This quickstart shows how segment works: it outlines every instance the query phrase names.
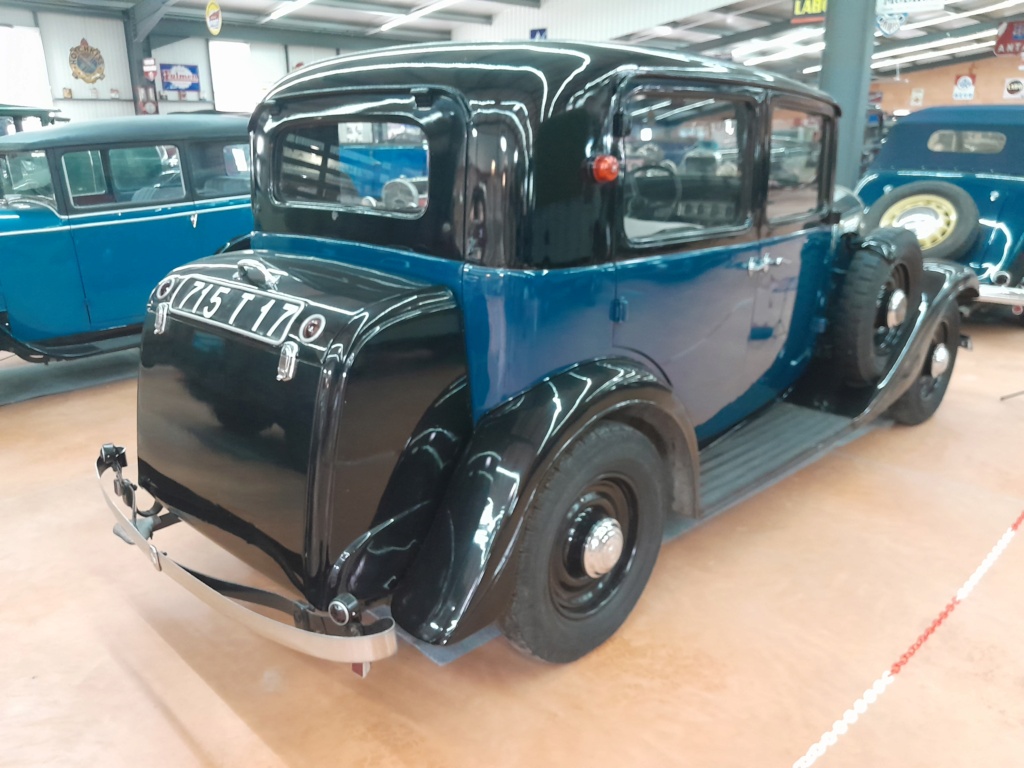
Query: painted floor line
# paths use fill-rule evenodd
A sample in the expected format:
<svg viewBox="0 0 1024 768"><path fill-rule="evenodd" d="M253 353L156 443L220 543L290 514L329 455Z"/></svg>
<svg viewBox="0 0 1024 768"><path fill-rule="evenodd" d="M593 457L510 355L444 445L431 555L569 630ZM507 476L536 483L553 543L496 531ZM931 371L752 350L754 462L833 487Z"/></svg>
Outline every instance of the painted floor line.
<svg viewBox="0 0 1024 768"><path fill-rule="evenodd" d="M1024 522L1023 511L991 550L983 561L950 601L926 629L897 661L876 680L832 726L803 756L794 762L793 768L809 768L848 731L888 687L895 681L896 677L933 633L941 626L957 606L967 598L994 563L1005 550Z"/></svg>

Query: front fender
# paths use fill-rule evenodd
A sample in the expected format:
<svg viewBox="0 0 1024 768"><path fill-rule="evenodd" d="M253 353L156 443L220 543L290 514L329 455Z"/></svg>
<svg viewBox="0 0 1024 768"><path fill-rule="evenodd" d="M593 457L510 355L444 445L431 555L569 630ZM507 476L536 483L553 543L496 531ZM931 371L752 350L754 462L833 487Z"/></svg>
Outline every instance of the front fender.
<svg viewBox="0 0 1024 768"><path fill-rule="evenodd" d="M546 470L575 437L599 420L610 418L626 421L646 434L673 464L673 506L678 514L697 514L697 442L693 427L678 401L651 371L633 360L607 359L580 364L553 376L487 414L477 426L451 482L434 523L413 566L393 596L391 607L396 621L410 633L429 643L444 644L464 637L494 621L507 604L512 592L519 541L525 516Z"/></svg>

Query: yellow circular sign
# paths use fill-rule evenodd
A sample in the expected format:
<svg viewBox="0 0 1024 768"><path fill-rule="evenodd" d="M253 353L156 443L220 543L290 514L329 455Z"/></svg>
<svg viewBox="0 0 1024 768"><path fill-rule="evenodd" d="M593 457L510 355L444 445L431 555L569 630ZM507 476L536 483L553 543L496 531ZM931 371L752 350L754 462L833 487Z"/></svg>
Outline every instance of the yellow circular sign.
<svg viewBox="0 0 1024 768"><path fill-rule="evenodd" d="M219 34L222 28L223 21L221 8L215 0L210 0L207 5L205 17L207 27L211 34L215 36Z"/></svg>

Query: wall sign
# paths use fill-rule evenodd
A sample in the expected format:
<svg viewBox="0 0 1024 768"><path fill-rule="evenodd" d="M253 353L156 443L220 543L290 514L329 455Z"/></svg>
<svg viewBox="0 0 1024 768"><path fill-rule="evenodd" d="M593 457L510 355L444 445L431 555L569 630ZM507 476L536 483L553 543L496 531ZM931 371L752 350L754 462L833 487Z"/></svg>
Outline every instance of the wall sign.
<svg viewBox="0 0 1024 768"><path fill-rule="evenodd" d="M970 101L974 100L975 96L976 76L969 74L960 74L955 76L955 81L953 91L953 99L956 101Z"/></svg>
<svg viewBox="0 0 1024 768"><path fill-rule="evenodd" d="M222 11L218 3L214 0L210 0L207 5L205 14L206 24L208 29L212 35L217 36L221 32L223 21Z"/></svg>
<svg viewBox="0 0 1024 768"><path fill-rule="evenodd" d="M1004 89L1003 98L1009 100L1024 100L1024 78L1008 78L1005 83Z"/></svg>
<svg viewBox="0 0 1024 768"><path fill-rule="evenodd" d="M995 46L994 51L996 55L1015 55L1020 54L1024 55L1024 20L1017 20L1015 21L1006 22L1000 26L997 40Z"/></svg>
<svg viewBox="0 0 1024 768"><path fill-rule="evenodd" d="M150 81L155 81L158 70L158 66L155 58L149 57L143 59L142 68L145 78Z"/></svg>
<svg viewBox="0 0 1024 768"><path fill-rule="evenodd" d="M884 37L891 37L899 32L908 19L908 13L886 13L877 15L877 28Z"/></svg>
<svg viewBox="0 0 1024 768"><path fill-rule="evenodd" d="M79 45L70 49L69 62L73 77L86 83L91 84L105 77L105 66L103 57L99 49L90 46L84 37Z"/></svg>
<svg viewBox="0 0 1024 768"><path fill-rule="evenodd" d="M924 103L925 90L922 88L916 88L911 91L910 107L921 107Z"/></svg>
<svg viewBox="0 0 1024 768"><path fill-rule="evenodd" d="M538 28L530 30L530 40L546 40L548 37L546 28Z"/></svg>
<svg viewBox="0 0 1024 768"><path fill-rule="evenodd" d="M876 11L879 15L891 13L911 13L943 10L946 4L947 0L877 0L876 7Z"/></svg>
<svg viewBox="0 0 1024 768"><path fill-rule="evenodd" d="M793 0L793 9L791 22L795 24L802 23L820 23L824 20L827 9L827 0Z"/></svg>
<svg viewBox="0 0 1024 768"><path fill-rule="evenodd" d="M200 91L199 67L195 65L169 64L160 64L161 81L164 91Z"/></svg>

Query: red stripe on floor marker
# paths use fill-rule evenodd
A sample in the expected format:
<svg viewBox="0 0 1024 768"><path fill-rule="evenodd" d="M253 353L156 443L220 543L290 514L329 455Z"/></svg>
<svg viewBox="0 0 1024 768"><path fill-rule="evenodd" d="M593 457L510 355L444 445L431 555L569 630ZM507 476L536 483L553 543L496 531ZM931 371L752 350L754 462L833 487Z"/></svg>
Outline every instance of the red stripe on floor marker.
<svg viewBox="0 0 1024 768"><path fill-rule="evenodd" d="M928 639L949 616L971 593L977 584L1003 552L1024 522L1023 511L988 554L984 560L935 619L900 658L867 689L844 714L842 719L835 721L830 729L793 764L793 768L809 768L854 724L892 683L900 672Z"/></svg>

